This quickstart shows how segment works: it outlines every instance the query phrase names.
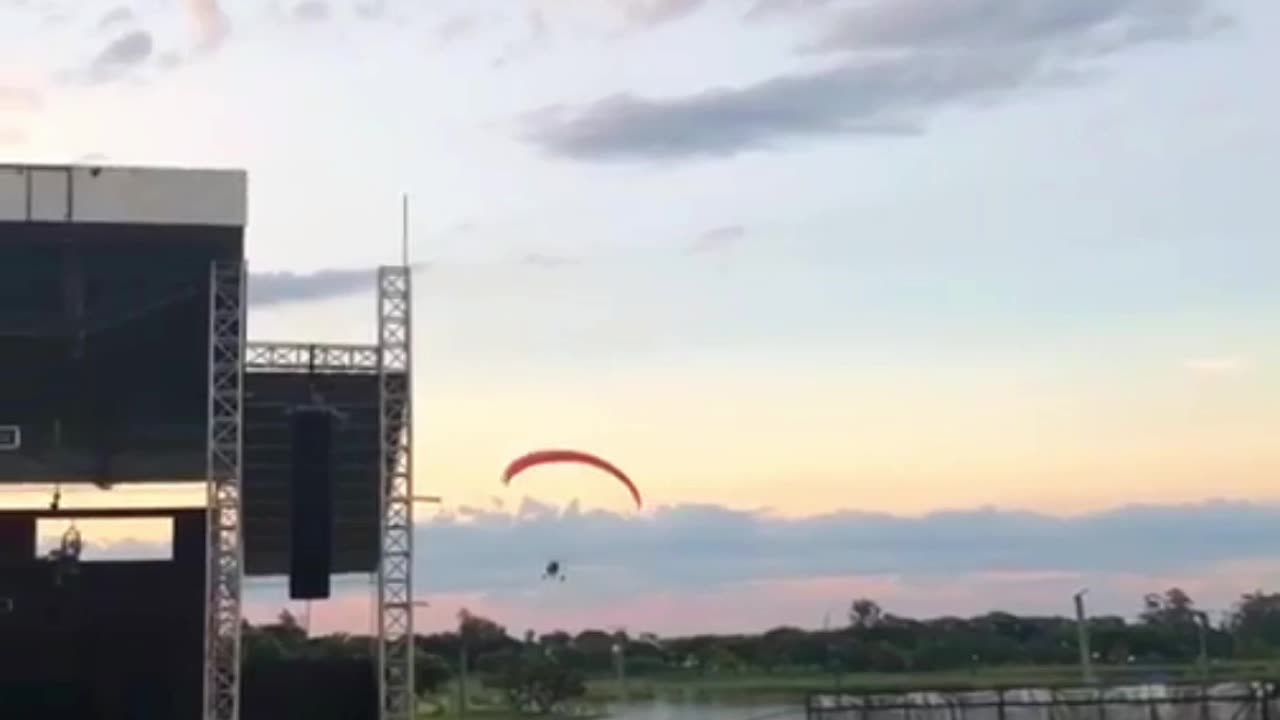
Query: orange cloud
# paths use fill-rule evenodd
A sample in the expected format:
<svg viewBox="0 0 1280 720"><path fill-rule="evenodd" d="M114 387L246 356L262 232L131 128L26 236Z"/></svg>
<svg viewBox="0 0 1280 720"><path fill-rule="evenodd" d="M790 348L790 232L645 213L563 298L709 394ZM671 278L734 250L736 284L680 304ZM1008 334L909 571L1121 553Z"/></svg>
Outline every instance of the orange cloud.
<svg viewBox="0 0 1280 720"><path fill-rule="evenodd" d="M1253 364L1251 358L1245 356L1232 355L1228 356L1214 356L1187 360L1184 364L1185 368L1194 372L1218 375L1239 373L1251 369Z"/></svg>
<svg viewBox="0 0 1280 720"><path fill-rule="evenodd" d="M209 48L215 48L224 40L229 28L226 18L218 7L217 0L187 0L186 4L199 32L202 46Z"/></svg>

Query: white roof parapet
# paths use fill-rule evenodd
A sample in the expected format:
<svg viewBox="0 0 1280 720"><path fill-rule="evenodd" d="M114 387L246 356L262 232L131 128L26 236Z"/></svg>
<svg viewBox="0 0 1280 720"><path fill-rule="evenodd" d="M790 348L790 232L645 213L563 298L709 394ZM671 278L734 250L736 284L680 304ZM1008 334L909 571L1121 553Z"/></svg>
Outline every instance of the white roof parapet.
<svg viewBox="0 0 1280 720"><path fill-rule="evenodd" d="M78 223L193 226L244 227L247 220L247 173L242 170L93 166L0 165L0 222L65 222Z"/></svg>

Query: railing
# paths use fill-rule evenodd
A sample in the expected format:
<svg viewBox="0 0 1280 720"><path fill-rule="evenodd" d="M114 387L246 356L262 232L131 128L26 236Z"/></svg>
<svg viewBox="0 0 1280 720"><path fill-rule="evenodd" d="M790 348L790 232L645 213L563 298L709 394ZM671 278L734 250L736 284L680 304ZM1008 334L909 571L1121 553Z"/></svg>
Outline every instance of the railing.
<svg viewBox="0 0 1280 720"><path fill-rule="evenodd" d="M928 691L893 693L828 692L809 694L805 704L806 720L1271 720L1280 716L1275 685L1269 682L1236 682L1207 685L1134 685L1107 687L1021 688L973 691Z"/></svg>

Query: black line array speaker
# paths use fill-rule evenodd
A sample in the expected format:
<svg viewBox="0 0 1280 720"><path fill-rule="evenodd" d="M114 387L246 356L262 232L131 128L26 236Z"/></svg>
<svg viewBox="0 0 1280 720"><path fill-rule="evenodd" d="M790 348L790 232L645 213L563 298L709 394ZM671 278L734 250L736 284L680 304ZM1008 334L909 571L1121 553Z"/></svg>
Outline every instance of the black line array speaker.
<svg viewBox="0 0 1280 720"><path fill-rule="evenodd" d="M333 482L330 472L335 417L331 411L321 408L298 408L291 417L290 545L290 598L297 600L324 599L330 597L334 523Z"/></svg>

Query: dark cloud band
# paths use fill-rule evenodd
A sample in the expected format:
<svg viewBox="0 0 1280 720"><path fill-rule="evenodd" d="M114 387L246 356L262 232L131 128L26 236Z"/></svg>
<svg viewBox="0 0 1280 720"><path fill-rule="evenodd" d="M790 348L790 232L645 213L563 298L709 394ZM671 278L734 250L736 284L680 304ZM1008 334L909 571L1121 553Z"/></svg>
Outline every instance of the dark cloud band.
<svg viewBox="0 0 1280 720"><path fill-rule="evenodd" d="M353 269L329 269L308 273L296 273L285 271L250 274L248 290L249 300L252 305L260 307L321 300L347 296L376 289L376 268L357 268Z"/></svg>
<svg viewBox="0 0 1280 720"><path fill-rule="evenodd" d="M1194 572L1227 562L1277 557L1280 544L1280 507L1242 502L1213 502L1176 506L1133 506L1073 517L991 509L934 513L917 518L847 511L809 518L787 518L711 505L689 505L661 508L649 516L630 517L601 512L561 511L527 502L517 517L474 508L424 525L419 531L422 566L432 568L433 583L442 591L484 591L527 586L531 571L553 557L574 568L579 591L589 593L695 588L752 581L864 575L959 575L989 572L1131 573Z"/></svg>
<svg viewBox="0 0 1280 720"><path fill-rule="evenodd" d="M895 576L923 581L1010 573L1156 577L1165 574L1201 574L1231 563L1276 560L1280 553L1280 506L1220 501L1170 506L1131 506L1073 517L990 509L933 513L919 518L847 511L806 518L788 518L712 505L665 506L644 517L582 511L574 503L565 511L526 500L515 515L471 507L458 509L419 526L416 539L418 570L431 579L433 593L503 593L526 591L550 559L559 560L572 575L576 598L588 600L642 593L722 590L747 583L841 577ZM134 540L117 549L102 547L103 557L138 551Z"/></svg>
<svg viewBox="0 0 1280 720"><path fill-rule="evenodd" d="M575 159L667 159L726 156L820 137L862 135L916 135L932 115L951 107L989 103L1025 91L1079 83L1093 76L1093 61L1139 45L1190 39L1222 27L1223 17L1210 12L1206 0L958 0L941 4L924 0L879 0L823 15L823 31L803 48L806 52L838 55L839 63L819 71L782 75L746 86L717 88L682 97L646 98L621 93L577 108L556 107L530 114L527 138L551 153Z"/></svg>

